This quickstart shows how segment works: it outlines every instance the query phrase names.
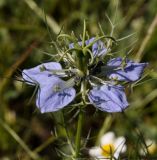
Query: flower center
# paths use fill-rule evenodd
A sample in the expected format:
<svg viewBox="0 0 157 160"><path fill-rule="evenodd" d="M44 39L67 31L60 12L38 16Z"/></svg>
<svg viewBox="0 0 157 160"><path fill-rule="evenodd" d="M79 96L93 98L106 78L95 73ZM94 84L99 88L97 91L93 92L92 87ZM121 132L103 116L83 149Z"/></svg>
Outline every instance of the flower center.
<svg viewBox="0 0 157 160"><path fill-rule="evenodd" d="M106 157L111 157L113 154L115 150L115 148L113 144L106 144L101 147L102 149L102 155Z"/></svg>
<svg viewBox="0 0 157 160"><path fill-rule="evenodd" d="M154 154L157 149L156 143L155 145L154 143L152 144L148 147L148 151L150 154Z"/></svg>

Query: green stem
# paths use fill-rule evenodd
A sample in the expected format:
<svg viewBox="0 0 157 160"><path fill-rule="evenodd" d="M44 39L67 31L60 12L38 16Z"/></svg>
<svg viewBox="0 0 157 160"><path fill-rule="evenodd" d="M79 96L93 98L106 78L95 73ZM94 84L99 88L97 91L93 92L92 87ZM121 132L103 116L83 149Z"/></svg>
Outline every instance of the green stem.
<svg viewBox="0 0 157 160"><path fill-rule="evenodd" d="M113 121L113 117L111 115L107 115L109 116L105 117L103 124L100 130L99 129L98 137L97 135L95 146L98 146L100 143L100 141L101 137L105 134L103 133L107 133L106 132L110 127L111 126Z"/></svg>
<svg viewBox="0 0 157 160"><path fill-rule="evenodd" d="M58 34L59 33L61 29L58 24L54 19L42 11L43 10L39 7L38 6L35 2L34 0L24 0L24 1L37 15L37 16L45 22L45 18L46 16L46 22L47 24L51 29L54 33ZM45 16L43 15L45 14Z"/></svg>
<svg viewBox="0 0 157 160"><path fill-rule="evenodd" d="M61 110L61 115L62 121L64 128L67 140L67 142L70 148L72 154L73 156L75 152L74 151L72 143L70 139L69 132L68 132L66 124L65 123L64 114Z"/></svg>
<svg viewBox="0 0 157 160"><path fill-rule="evenodd" d="M83 33L82 44L82 48L84 48L85 44L86 32L86 21L84 19L84 24Z"/></svg>
<svg viewBox="0 0 157 160"><path fill-rule="evenodd" d="M19 144L26 152L29 156L30 157L32 158L30 159L36 160L40 158L38 154L30 150L30 149L25 143L17 134L11 127L10 129L10 126L1 119L0 120L0 125L14 138Z"/></svg>
<svg viewBox="0 0 157 160"><path fill-rule="evenodd" d="M84 117L82 109L80 108L79 116L78 119L77 130L75 142L75 148L76 146L75 151L75 157L76 159L80 157L80 151L81 141L81 137L83 122L83 117Z"/></svg>
<svg viewBox="0 0 157 160"><path fill-rule="evenodd" d="M46 140L46 141L36 148L34 148L36 149L32 151L35 153L38 153L42 151L47 147L53 142L57 139L53 136L51 136L51 137Z"/></svg>
<svg viewBox="0 0 157 160"><path fill-rule="evenodd" d="M80 157L80 153L81 139L82 128L83 124L84 114L81 106L80 105L79 115L78 119L77 130L75 142L75 159L79 158ZM87 85L85 80L83 80L81 84L82 102L83 100L84 105L86 105L85 101L85 97L86 85Z"/></svg>

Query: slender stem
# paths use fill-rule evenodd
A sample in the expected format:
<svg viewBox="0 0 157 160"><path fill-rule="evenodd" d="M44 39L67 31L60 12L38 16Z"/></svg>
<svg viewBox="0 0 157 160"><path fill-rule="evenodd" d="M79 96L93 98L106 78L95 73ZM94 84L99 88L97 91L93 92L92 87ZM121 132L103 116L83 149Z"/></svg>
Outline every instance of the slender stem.
<svg viewBox="0 0 157 160"><path fill-rule="evenodd" d="M46 140L46 141L36 148L34 149L36 150L33 150L34 153L38 153L45 149L47 147L53 142L57 139L53 136L51 136L51 137Z"/></svg>
<svg viewBox="0 0 157 160"><path fill-rule="evenodd" d="M84 48L86 35L86 21L84 19L84 24L83 33L82 44L82 48Z"/></svg>
<svg viewBox="0 0 157 160"><path fill-rule="evenodd" d="M140 61L144 55L144 51L151 38L153 34L155 29L156 29L157 25L157 15L156 13L155 17L152 22L149 28L148 29L147 33L143 41L142 42L142 43L137 53L135 58L137 62L141 62Z"/></svg>
<svg viewBox="0 0 157 160"><path fill-rule="evenodd" d="M61 29L56 21L51 17L45 13L45 15L44 17L44 13L41 8L37 7L39 6L33 1L35 0L24 0L25 3L37 14L39 18L40 18L44 21L45 21L45 17L46 17L47 24L51 29L54 33L58 34L59 33Z"/></svg>
<svg viewBox="0 0 157 160"><path fill-rule="evenodd" d="M81 137L83 122L83 112L81 108L80 109L79 115L78 119L77 130L75 144L76 145L75 148L76 146L75 151L75 158L79 158L80 156L80 151L81 141Z"/></svg>
<svg viewBox="0 0 157 160"><path fill-rule="evenodd" d="M100 143L100 139L104 134L110 127L112 123L113 119L114 118L110 115L106 116L108 117L105 117L103 124L100 130L99 129L98 137L97 135L95 146L98 146Z"/></svg>
<svg viewBox="0 0 157 160"><path fill-rule="evenodd" d="M80 156L81 139L82 128L83 124L84 114L81 106L80 105L79 115L78 119L77 130L75 142L75 159L79 158ZM83 100L84 105L86 105L85 100L86 86L86 82L84 79L81 84L82 102Z"/></svg>
<svg viewBox="0 0 157 160"><path fill-rule="evenodd" d="M64 114L61 110L61 114L62 122L64 127L67 140L67 142L70 148L72 155L74 155L74 151L72 143L70 139L69 133L66 126L64 116Z"/></svg>
<svg viewBox="0 0 157 160"><path fill-rule="evenodd" d="M11 127L10 129L10 126L1 119L0 120L0 125L14 138L19 144L26 152L29 156L30 157L32 158L30 159L36 160L40 158L38 154L30 150L30 149L26 144L17 134Z"/></svg>

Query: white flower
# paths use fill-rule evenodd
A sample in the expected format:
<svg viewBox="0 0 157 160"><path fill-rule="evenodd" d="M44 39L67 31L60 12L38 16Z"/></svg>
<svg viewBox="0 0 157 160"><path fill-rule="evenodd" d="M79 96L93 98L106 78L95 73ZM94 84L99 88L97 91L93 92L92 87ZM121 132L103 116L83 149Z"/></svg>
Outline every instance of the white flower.
<svg viewBox="0 0 157 160"><path fill-rule="evenodd" d="M146 147L143 143L141 150L140 148L140 154L142 155L146 155L148 151L149 154L154 154L157 150L157 145L153 140L147 139L145 143L146 143Z"/></svg>
<svg viewBox="0 0 157 160"><path fill-rule="evenodd" d="M126 139L124 137L120 137L116 138L114 133L112 132L106 132L108 133L104 134L100 140L100 146L98 146L94 147L89 150L89 155L94 158L99 159L111 159L112 157L117 158L118 158L120 153L124 153L126 151L126 147L125 143Z"/></svg>

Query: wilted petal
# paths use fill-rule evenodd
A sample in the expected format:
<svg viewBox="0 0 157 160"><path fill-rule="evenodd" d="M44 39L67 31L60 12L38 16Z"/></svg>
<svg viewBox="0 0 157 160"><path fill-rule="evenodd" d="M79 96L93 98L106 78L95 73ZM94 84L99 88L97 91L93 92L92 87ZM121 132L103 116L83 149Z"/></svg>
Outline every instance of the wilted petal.
<svg viewBox="0 0 157 160"><path fill-rule="evenodd" d="M126 107L127 109L128 104L124 90L124 88L123 87L119 85L115 86L111 85L104 85L102 86L93 88L89 93L88 97L89 97L90 102L94 104L96 108L97 108L103 111L110 112L122 112Z"/></svg>
<svg viewBox="0 0 157 160"><path fill-rule="evenodd" d="M111 59L107 64L108 68L109 67L107 72L107 76L111 79L115 79L121 81L136 81L141 78L142 72L143 74L144 68L149 64L147 63L137 63L130 60L126 60L126 62L124 63L126 63L124 67L122 67L122 60L123 62L122 58L113 58L115 59Z"/></svg>
<svg viewBox="0 0 157 160"><path fill-rule="evenodd" d="M52 112L57 111L70 103L74 98L76 93L75 94L75 89L71 87L69 88L65 88L65 82L60 79L56 77L54 77L53 80L46 85L42 87L39 89L37 97L36 102L37 107L41 110L42 113L48 112Z"/></svg>
<svg viewBox="0 0 157 160"><path fill-rule="evenodd" d="M29 69L25 69L22 71L22 75L23 79L27 82L25 83L31 84L32 84L32 85L37 83L40 84L47 84L50 80L53 75L51 72L51 70L61 70L62 68L60 64L61 63L54 62L50 62L48 63L44 63L33 68Z"/></svg>

